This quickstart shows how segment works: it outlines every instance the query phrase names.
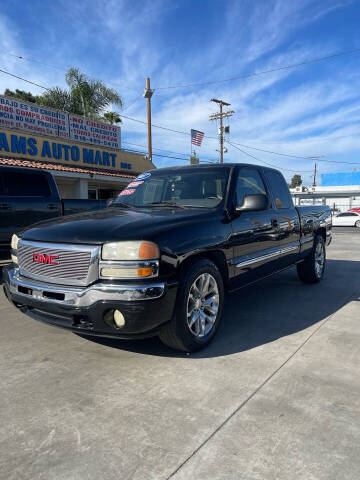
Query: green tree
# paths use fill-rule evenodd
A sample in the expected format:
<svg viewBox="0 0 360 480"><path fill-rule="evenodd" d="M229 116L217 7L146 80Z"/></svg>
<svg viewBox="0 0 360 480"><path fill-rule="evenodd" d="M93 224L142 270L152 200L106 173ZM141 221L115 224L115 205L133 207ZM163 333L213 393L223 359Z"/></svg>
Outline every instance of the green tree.
<svg viewBox="0 0 360 480"><path fill-rule="evenodd" d="M107 87L103 81L90 78L84 74L82 74L78 68L73 67L68 70L65 77L68 88L64 89L57 86L49 89L42 96L35 96L30 93L18 89L14 92L8 89L5 90L5 95L17 98L52 108L100 120L104 120L104 111L112 104L117 105L121 108L123 104L121 96L113 89ZM119 115L112 111L112 115L108 120L118 124Z"/></svg>
<svg viewBox="0 0 360 480"><path fill-rule="evenodd" d="M78 68L73 67L69 69L66 75L66 81L69 87L71 95L76 103L81 105L82 113L85 116L94 118L98 118L101 114L110 104L115 104L122 108L122 97L114 90L107 87L102 81L88 78L86 75L82 74Z"/></svg>
<svg viewBox="0 0 360 480"><path fill-rule="evenodd" d="M28 102L37 103L38 103L39 99L39 96L34 96L31 92L27 92L23 90L16 89L15 91L9 90L11 89L6 89L4 93L4 95L8 97L12 97L23 100Z"/></svg>
<svg viewBox="0 0 360 480"><path fill-rule="evenodd" d="M50 89L39 98L39 102L44 106L60 110L79 115L83 115L83 111L80 103L77 98L68 91L59 87L55 87Z"/></svg>
<svg viewBox="0 0 360 480"><path fill-rule="evenodd" d="M105 114L104 112L103 118L105 121L106 122L111 124L112 125L117 123L121 123L122 121L118 113L114 112L106 112Z"/></svg>
<svg viewBox="0 0 360 480"><path fill-rule="evenodd" d="M289 186L289 188L295 188L301 186L303 182L300 174L295 174L292 178L291 182Z"/></svg>

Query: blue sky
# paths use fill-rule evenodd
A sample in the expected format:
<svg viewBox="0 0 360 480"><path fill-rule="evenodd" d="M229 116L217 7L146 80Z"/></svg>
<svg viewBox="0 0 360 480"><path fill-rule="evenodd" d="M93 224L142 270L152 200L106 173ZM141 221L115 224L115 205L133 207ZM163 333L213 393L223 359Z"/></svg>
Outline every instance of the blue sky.
<svg viewBox="0 0 360 480"><path fill-rule="evenodd" d="M155 91L153 98L153 123L182 131L194 128L205 132L204 144L197 151L201 159L214 159L218 157L216 135L216 124L209 122L208 116L217 110L209 100L215 96L229 101L235 114L229 121L231 129L230 141L263 149L303 156L324 155L327 160L359 163L355 165L319 162L319 172L350 171L360 168L360 53L292 69L235 81L192 88L160 89L167 86L203 82L232 77L308 60L360 47L359 23L360 1L318 0L239 0L235 1L191 0L182 1L142 0L65 0L43 1L2 0L0 15L0 68L47 86L64 85L64 73L69 66L77 66L89 75L102 79L123 96L125 107L124 115L146 120L146 103L141 96L147 75ZM296 170L309 182L313 161L278 156L250 149L243 149L259 159L277 166L289 179ZM189 154L190 140L188 136L153 128L153 147L168 151ZM128 143L146 145L146 126L124 119L122 130L123 147L142 149ZM40 94L40 89L0 73L0 93L6 88L21 88ZM225 161L260 163L228 145ZM187 161L154 157L156 166L183 164ZM9 54L16 54L35 61L20 60ZM154 149L154 153L165 153Z"/></svg>

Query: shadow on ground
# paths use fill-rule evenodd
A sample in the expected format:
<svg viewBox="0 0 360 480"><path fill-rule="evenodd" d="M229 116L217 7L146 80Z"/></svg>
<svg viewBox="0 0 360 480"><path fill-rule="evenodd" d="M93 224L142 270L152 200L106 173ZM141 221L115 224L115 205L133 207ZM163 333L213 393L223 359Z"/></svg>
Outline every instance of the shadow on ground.
<svg viewBox="0 0 360 480"><path fill-rule="evenodd" d="M189 355L192 359L230 355L239 352L251 349L307 328L319 322L335 312L349 300L352 293L356 291L360 278L360 262L352 261L328 260L325 277L321 283L312 285L305 285L298 280L295 267L228 296L226 297L223 321L218 333L211 345L202 351ZM112 348L117 348L149 355L183 357L184 353L171 350L162 344L158 338L134 341L118 340L94 337L81 336L85 339Z"/></svg>

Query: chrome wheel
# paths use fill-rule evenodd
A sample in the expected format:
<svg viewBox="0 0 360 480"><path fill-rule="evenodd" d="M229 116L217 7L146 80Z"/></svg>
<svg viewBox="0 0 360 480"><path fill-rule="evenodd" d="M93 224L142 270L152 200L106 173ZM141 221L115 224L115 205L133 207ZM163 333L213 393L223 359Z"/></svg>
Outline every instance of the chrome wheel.
<svg viewBox="0 0 360 480"><path fill-rule="evenodd" d="M316 276L320 279L323 273L325 262L325 253L324 246L322 242L319 242L316 247L315 256L315 268Z"/></svg>
<svg viewBox="0 0 360 480"><path fill-rule="evenodd" d="M355 227L360 228L360 221L359 220L355 222Z"/></svg>
<svg viewBox="0 0 360 480"><path fill-rule="evenodd" d="M192 334L197 337L203 337L211 331L217 319L219 304L219 294L217 282L211 274L207 273L203 273L196 278L189 291L187 303L187 324Z"/></svg>

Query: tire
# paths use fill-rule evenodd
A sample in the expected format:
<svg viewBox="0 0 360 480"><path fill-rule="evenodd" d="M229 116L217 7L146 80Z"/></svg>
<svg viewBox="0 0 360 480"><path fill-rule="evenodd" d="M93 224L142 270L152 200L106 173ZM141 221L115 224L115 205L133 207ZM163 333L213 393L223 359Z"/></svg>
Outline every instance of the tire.
<svg viewBox="0 0 360 480"><path fill-rule="evenodd" d="M202 348L209 344L215 335L221 321L224 301L224 285L222 277L216 265L208 259L200 259L191 264L180 280L174 315L171 321L164 325L159 335L160 340L166 345L174 349L181 350L187 352L193 352Z"/></svg>
<svg viewBox="0 0 360 480"><path fill-rule="evenodd" d="M320 282L324 274L326 261L326 252L324 239L321 235L317 235L314 240L314 245L312 250L308 257L302 262L297 265L297 270L298 276L301 281L305 283L316 283Z"/></svg>
<svg viewBox="0 0 360 480"><path fill-rule="evenodd" d="M360 220L359 220L355 222L355 227L360 228Z"/></svg>

